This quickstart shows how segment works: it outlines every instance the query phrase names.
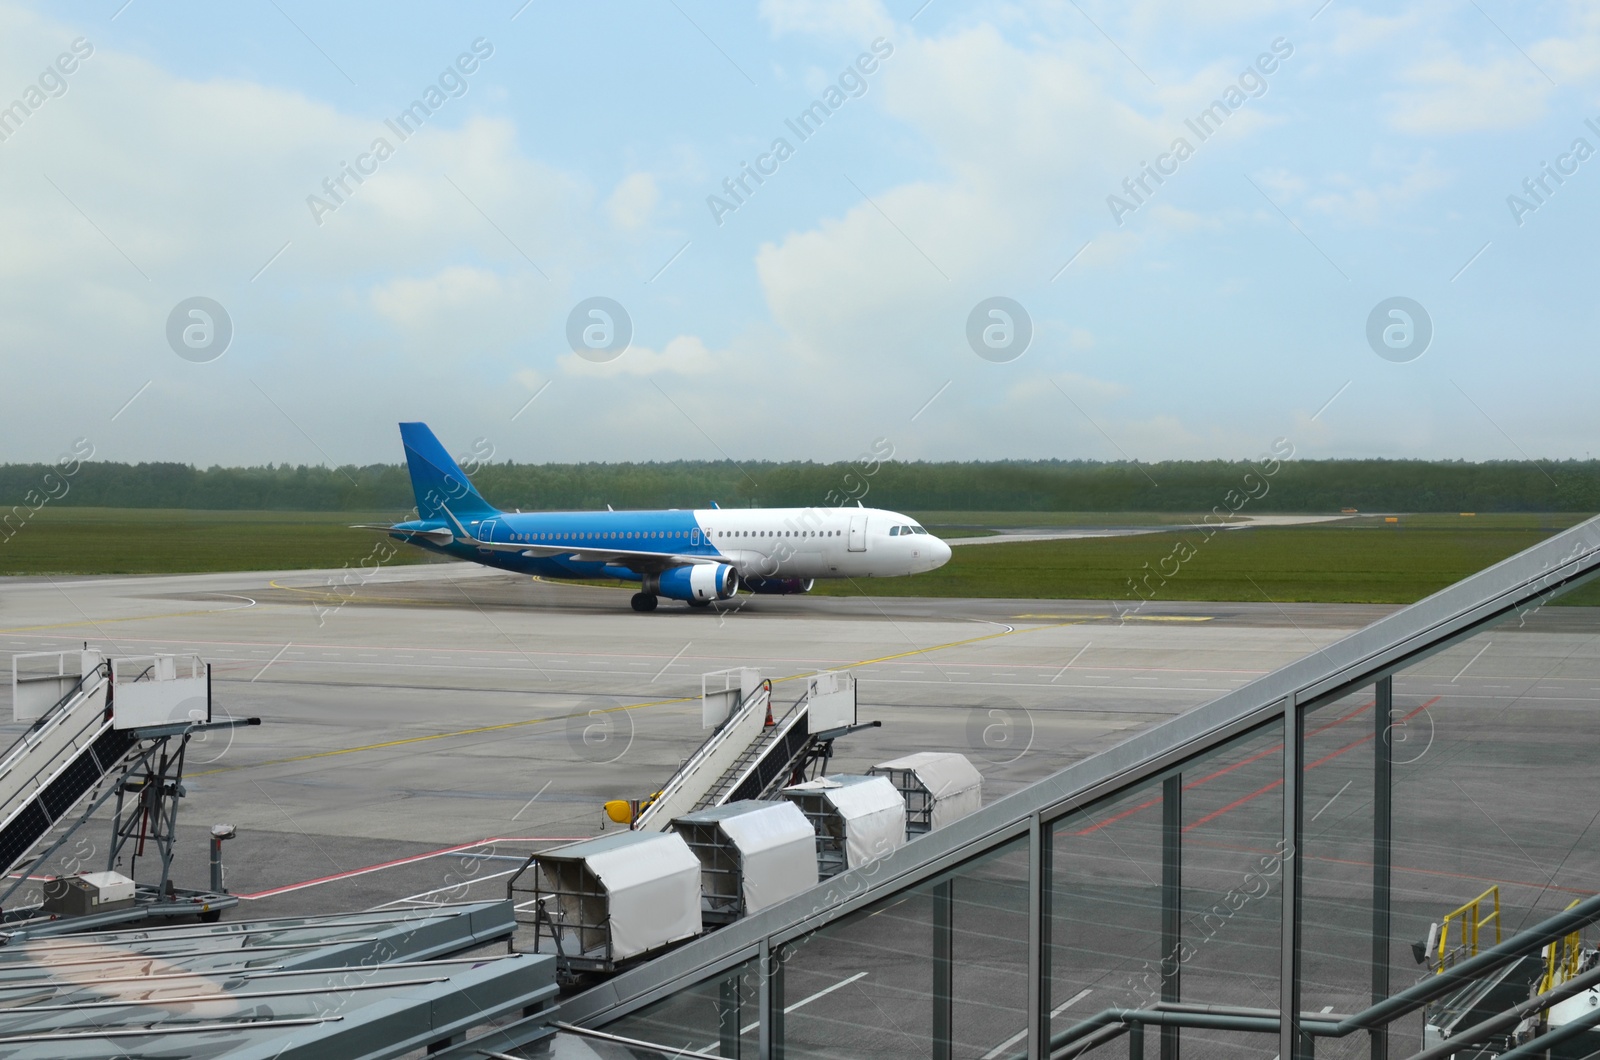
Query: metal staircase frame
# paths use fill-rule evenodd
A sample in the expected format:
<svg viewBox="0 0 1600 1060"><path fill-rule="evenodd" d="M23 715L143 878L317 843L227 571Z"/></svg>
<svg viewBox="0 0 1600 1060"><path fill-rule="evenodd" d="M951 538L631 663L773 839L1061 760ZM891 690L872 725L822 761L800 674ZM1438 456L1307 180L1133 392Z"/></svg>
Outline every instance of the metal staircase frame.
<svg viewBox="0 0 1600 1060"><path fill-rule="evenodd" d="M701 768L708 758L723 746L740 725L758 708L771 705L771 680L763 680L713 732L679 768L661 789L648 806L639 813L631 827L636 830L644 830L672 797L678 793Z"/></svg>
<svg viewBox="0 0 1600 1060"><path fill-rule="evenodd" d="M0 918L10 930L38 911L36 906L9 907L18 890L37 881L37 874L111 798L117 798L105 868L115 870L130 841L139 844L130 858L129 877L147 842L154 842L161 865L160 882L154 887L138 885L145 911L135 915L190 910L198 903L208 911L237 903L236 898L202 892L176 892L170 883L179 801L185 794L182 777L188 742L194 733L260 724L260 718L181 722L120 730L114 726L113 659L103 659L31 725L0 760L0 777L26 762L28 753L43 743L43 736L71 722L73 703L106 687L105 705L93 711L56 754L13 790L17 803L0 823L0 836L34 816L37 832L33 839L9 852L0 844L0 864L9 878L0 891ZM126 909L56 922L68 930L129 918ZM29 935L45 933L29 924ZM152 907L175 903L172 910Z"/></svg>

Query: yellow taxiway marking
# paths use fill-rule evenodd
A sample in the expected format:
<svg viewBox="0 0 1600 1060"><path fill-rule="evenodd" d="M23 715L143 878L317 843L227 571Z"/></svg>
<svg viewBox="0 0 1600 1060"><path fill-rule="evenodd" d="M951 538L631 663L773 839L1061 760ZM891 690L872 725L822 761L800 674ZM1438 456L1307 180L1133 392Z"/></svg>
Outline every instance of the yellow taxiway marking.
<svg viewBox="0 0 1600 1060"><path fill-rule="evenodd" d="M205 776L241 769L298 762L353 753L371 751L442 739L480 734L562 720L592 716L596 714L632 710L694 701L697 697L669 699L597 709L580 713L557 715L406 738L320 752L316 752L236 766L226 766L198 772L191 772L190 776Z"/></svg>
<svg viewBox="0 0 1600 1060"><path fill-rule="evenodd" d="M474 735L588 716L692 702L699 697L680 697L592 710L580 713L556 715L425 735L306 754L190 773L191 776L205 776L241 769L292 763L348 754L386 749L435 740ZM1007 630L850 663L846 668L871 665L1028 632L1081 624L1077 622L1064 622L1054 624ZM771 679L774 685L811 676L811 671Z"/></svg>

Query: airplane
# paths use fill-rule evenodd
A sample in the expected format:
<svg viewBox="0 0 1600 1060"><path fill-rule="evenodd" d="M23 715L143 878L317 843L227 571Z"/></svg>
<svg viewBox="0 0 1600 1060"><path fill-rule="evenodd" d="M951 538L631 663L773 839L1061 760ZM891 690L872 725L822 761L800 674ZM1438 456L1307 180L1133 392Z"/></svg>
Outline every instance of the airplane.
<svg viewBox="0 0 1600 1060"><path fill-rule="evenodd" d="M653 612L662 596L700 609L733 598L742 587L753 594L796 594L810 591L818 578L898 577L939 568L950 559L951 547L907 515L875 508L839 507L547 512L505 512L488 503L424 422L406 422L399 427L417 507L417 519L394 524L357 524L352 528L377 531L429 551L515 573L554 579L616 579L640 584L631 601L634 611Z"/></svg>

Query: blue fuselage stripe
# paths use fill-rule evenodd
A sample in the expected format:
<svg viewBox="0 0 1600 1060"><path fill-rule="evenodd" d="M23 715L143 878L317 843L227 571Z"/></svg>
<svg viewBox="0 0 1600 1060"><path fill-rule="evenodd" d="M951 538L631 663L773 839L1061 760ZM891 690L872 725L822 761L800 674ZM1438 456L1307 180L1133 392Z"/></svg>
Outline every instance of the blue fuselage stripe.
<svg viewBox="0 0 1600 1060"><path fill-rule="evenodd" d="M498 544L522 544L589 549L613 548L630 551L716 556L718 550L708 542L691 510L662 510L656 511L506 513L463 524L473 537ZM619 577L638 581L637 574L600 562L578 562L566 557L532 557L513 552L482 550L459 542L444 546L424 545L430 550L511 571L550 577ZM421 527L423 523L405 523L405 527ZM428 526L440 525L430 520Z"/></svg>

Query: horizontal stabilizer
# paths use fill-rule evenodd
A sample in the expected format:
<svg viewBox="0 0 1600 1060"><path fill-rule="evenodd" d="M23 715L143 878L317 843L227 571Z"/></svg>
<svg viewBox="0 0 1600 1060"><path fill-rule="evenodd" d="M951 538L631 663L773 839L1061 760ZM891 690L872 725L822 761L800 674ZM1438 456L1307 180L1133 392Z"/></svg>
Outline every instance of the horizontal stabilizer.
<svg viewBox="0 0 1600 1060"><path fill-rule="evenodd" d="M455 535L447 529L415 529L383 524L352 524L351 528L369 530L411 538L422 538L434 544L442 546L451 544L455 539Z"/></svg>

